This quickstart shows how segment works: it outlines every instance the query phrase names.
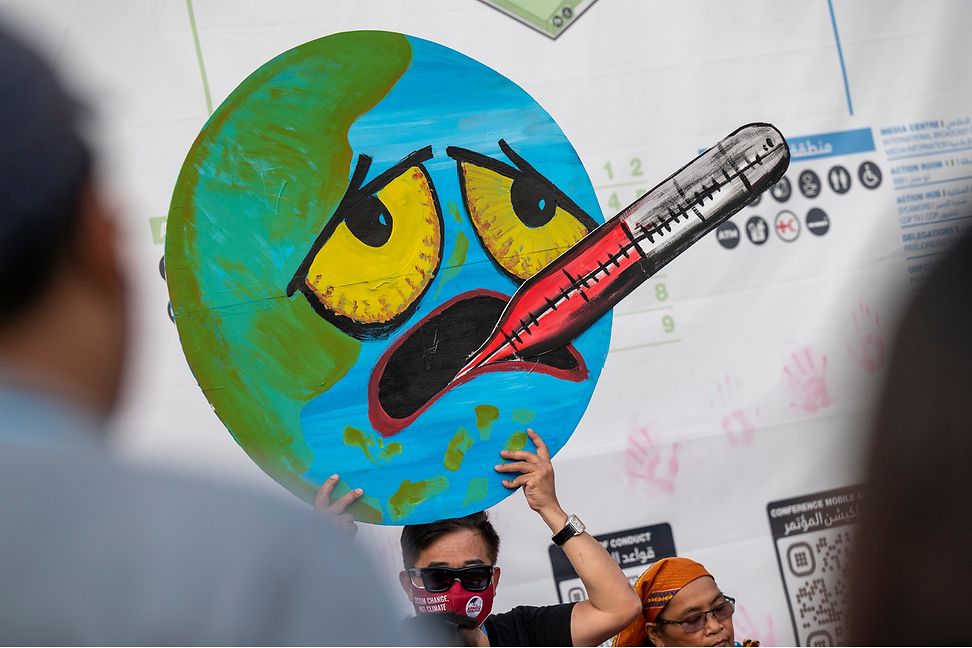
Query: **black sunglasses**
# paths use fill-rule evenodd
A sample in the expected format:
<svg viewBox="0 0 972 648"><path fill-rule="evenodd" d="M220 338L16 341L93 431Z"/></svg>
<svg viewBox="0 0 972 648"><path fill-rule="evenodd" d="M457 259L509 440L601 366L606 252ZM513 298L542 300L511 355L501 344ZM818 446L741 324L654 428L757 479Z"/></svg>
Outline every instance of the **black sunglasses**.
<svg viewBox="0 0 972 648"><path fill-rule="evenodd" d="M490 565L476 565L462 568L431 567L421 568L412 568L408 570L412 584L417 587L422 587L430 593L446 592L457 578L467 591L483 591L489 587L495 567Z"/></svg>

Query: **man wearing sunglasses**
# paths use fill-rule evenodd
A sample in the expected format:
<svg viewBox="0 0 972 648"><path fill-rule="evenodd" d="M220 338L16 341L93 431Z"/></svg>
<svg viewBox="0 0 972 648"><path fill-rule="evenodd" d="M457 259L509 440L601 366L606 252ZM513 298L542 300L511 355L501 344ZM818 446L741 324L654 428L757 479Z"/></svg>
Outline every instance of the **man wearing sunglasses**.
<svg viewBox="0 0 972 648"><path fill-rule="evenodd" d="M624 574L598 541L586 532L580 520L562 509L556 496L553 470L548 449L536 432L527 430L536 451L503 451L500 456L510 462L496 466L498 473L519 473L515 478L502 481L510 489L522 488L528 503L550 529L555 543L561 546L586 588L589 598L584 601L543 607L519 606L509 612L491 615L492 602L500 579L500 569L497 565L499 538L484 511L466 517L404 527L401 539L404 568L400 575L401 586L419 614L445 612L463 614L477 619L490 646L570 646L599 645L638 617L641 605Z"/></svg>

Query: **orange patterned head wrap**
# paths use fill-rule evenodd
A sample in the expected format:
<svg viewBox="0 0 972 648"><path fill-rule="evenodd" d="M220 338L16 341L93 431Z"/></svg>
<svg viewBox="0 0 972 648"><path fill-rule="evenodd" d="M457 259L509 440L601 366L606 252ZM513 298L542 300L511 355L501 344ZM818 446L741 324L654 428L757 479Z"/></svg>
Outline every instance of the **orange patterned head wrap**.
<svg viewBox="0 0 972 648"><path fill-rule="evenodd" d="M637 619L614 638L613 646L646 646L648 637L644 627L646 622L654 622L669 601L687 584L701 577L711 576L701 564L686 558L672 557L659 560L650 566L635 583L634 588L642 602L642 616Z"/></svg>

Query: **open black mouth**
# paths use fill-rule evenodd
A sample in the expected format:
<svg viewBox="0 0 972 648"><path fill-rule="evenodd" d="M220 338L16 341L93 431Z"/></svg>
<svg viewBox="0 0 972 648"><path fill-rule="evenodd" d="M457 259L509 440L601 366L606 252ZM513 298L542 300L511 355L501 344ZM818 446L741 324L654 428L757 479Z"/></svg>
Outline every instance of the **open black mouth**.
<svg viewBox="0 0 972 648"><path fill-rule="evenodd" d="M572 344L535 357L516 358L480 367L456 380L456 375L475 351L486 341L510 298L495 291L477 290L461 294L440 306L407 331L391 345L375 366L369 384L369 416L374 429L386 437L396 434L409 425L436 400L450 389L483 373L494 371L524 371L542 373L577 383L587 378L588 372L584 359Z"/></svg>

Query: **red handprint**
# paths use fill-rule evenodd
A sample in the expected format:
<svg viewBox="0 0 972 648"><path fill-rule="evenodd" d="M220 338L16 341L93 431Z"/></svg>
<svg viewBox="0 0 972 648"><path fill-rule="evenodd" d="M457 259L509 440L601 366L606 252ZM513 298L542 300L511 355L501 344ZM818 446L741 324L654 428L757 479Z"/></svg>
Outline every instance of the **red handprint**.
<svg viewBox="0 0 972 648"><path fill-rule="evenodd" d="M675 479L679 471L678 457L680 445L677 441L667 446L656 443L649 425L635 427L634 431L628 436L625 458L626 472L630 482L642 481L652 488L665 493L672 493L674 489Z"/></svg>
<svg viewBox="0 0 972 648"><path fill-rule="evenodd" d="M779 645L775 636L773 619L770 615L766 615L763 622L755 622L745 606L738 603L735 608L735 614L733 620L735 637L738 642L747 639L758 641L764 646L775 646Z"/></svg>
<svg viewBox="0 0 972 648"><path fill-rule="evenodd" d="M719 412L721 428L732 446L748 445L752 442L755 435L756 428L751 419L758 415L758 409L750 413L739 406L739 380L727 375L724 379L716 384L716 397L709 403Z"/></svg>
<svg viewBox="0 0 972 648"><path fill-rule="evenodd" d="M830 396L827 379L827 354L818 354L810 346L804 346L791 353L790 358L783 368L784 377L792 396L791 407L808 413L812 413L831 405L833 401Z"/></svg>

